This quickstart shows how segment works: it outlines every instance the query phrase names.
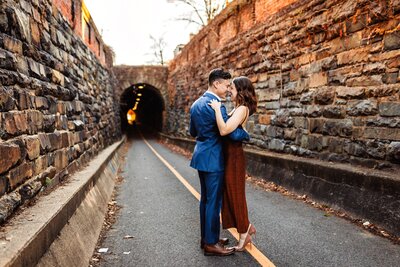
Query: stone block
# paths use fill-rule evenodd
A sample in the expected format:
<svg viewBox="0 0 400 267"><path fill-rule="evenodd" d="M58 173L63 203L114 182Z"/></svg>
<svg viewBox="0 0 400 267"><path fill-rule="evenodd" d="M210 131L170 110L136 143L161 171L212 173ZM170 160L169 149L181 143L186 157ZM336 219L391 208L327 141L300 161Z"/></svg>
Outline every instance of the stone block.
<svg viewBox="0 0 400 267"><path fill-rule="evenodd" d="M350 104L347 109L347 114L351 116L363 116L376 115L378 112L377 105L376 101L366 100L361 100L363 101L359 101L351 103Z"/></svg>
<svg viewBox="0 0 400 267"><path fill-rule="evenodd" d="M0 197L4 195L8 190L8 179L4 176L0 176ZM1 210L0 212L1 214Z"/></svg>
<svg viewBox="0 0 400 267"><path fill-rule="evenodd" d="M0 174L5 172L11 168L13 166L21 159L21 155L20 148L18 145L11 143L4 142L0 142L0 155L3 155L3 156L0 157ZM6 155L8 156L4 156L4 155Z"/></svg>
<svg viewBox="0 0 400 267"><path fill-rule="evenodd" d="M271 116L271 124L277 126L286 127L290 127L294 125L293 120L293 119L290 115L288 110L284 109L286 110L278 110L276 113L276 115Z"/></svg>
<svg viewBox="0 0 400 267"><path fill-rule="evenodd" d="M43 80L46 80L46 74L45 67L41 64L37 62L32 60L33 59L27 59L30 73L33 77Z"/></svg>
<svg viewBox="0 0 400 267"><path fill-rule="evenodd" d="M29 136L24 138L25 145L27 150L28 158L31 160L33 160L40 156L40 142L38 136Z"/></svg>
<svg viewBox="0 0 400 267"><path fill-rule="evenodd" d="M5 12L0 12L0 31L3 32L8 32L8 24L9 26L7 15Z"/></svg>
<svg viewBox="0 0 400 267"><path fill-rule="evenodd" d="M29 69L27 61L25 57L21 55L17 55L16 58L17 62L16 63L16 69L20 76L24 75L29 76Z"/></svg>
<svg viewBox="0 0 400 267"><path fill-rule="evenodd" d="M280 94L279 90L274 89L276 90L262 89L264 90L256 90L257 97L258 101L275 101L280 99Z"/></svg>
<svg viewBox="0 0 400 267"><path fill-rule="evenodd" d="M69 142L69 136L67 131L63 131L62 133L61 131L61 141L62 145L61 145L63 148L68 147L73 145L73 144Z"/></svg>
<svg viewBox="0 0 400 267"><path fill-rule="evenodd" d="M379 114L382 116L387 117L391 117L400 116L400 102L381 102L379 105Z"/></svg>
<svg viewBox="0 0 400 267"><path fill-rule="evenodd" d="M285 142L283 140L277 139L273 139L269 142L268 147L270 150L279 151L283 151L285 146Z"/></svg>
<svg viewBox="0 0 400 267"><path fill-rule="evenodd" d="M269 125L266 128L266 135L270 137L274 137L281 138L283 137L283 128L278 127Z"/></svg>
<svg viewBox="0 0 400 267"><path fill-rule="evenodd" d="M23 201L29 199L33 198L40 190L43 186L42 183L34 178L33 178L20 187L19 192Z"/></svg>
<svg viewBox="0 0 400 267"><path fill-rule="evenodd" d="M396 31L385 35L383 40L384 44L384 49L387 50L395 50L400 48L400 31Z"/></svg>
<svg viewBox="0 0 400 267"><path fill-rule="evenodd" d="M395 72L385 73L382 79L385 84L396 84L398 80L399 76L399 72L397 71Z"/></svg>
<svg viewBox="0 0 400 267"><path fill-rule="evenodd" d="M46 132L54 132L55 128L56 128L55 123L55 115L44 115L43 118L43 130Z"/></svg>
<svg viewBox="0 0 400 267"><path fill-rule="evenodd" d="M316 104L326 105L334 103L333 102L335 94L335 90L333 89L326 89L324 90L318 91L315 93L314 100Z"/></svg>
<svg viewBox="0 0 400 267"><path fill-rule="evenodd" d="M389 146L388 147L387 153L388 159L397 163L400 163L400 142L391 142Z"/></svg>
<svg viewBox="0 0 400 267"><path fill-rule="evenodd" d="M30 26L31 32L31 36L32 42L35 46L39 48L41 43L41 31L40 31L38 23L34 22L36 21L31 20Z"/></svg>
<svg viewBox="0 0 400 267"><path fill-rule="evenodd" d="M365 89L362 87L337 87L336 89L337 97L348 99L355 98L363 98L365 95Z"/></svg>
<svg viewBox="0 0 400 267"><path fill-rule="evenodd" d="M337 55L338 65L353 64L363 62L367 62L368 60L369 52L368 48L362 47L364 48L360 48L340 53Z"/></svg>
<svg viewBox="0 0 400 267"><path fill-rule="evenodd" d="M347 141L344 145L344 150L347 154L352 155L358 157L364 157L364 158L368 157L368 155L365 144L361 142L354 142Z"/></svg>
<svg viewBox="0 0 400 267"><path fill-rule="evenodd" d="M35 103L36 109L41 110L45 110L49 109L49 104L47 98L43 97L38 96L40 97L35 97Z"/></svg>
<svg viewBox="0 0 400 267"><path fill-rule="evenodd" d="M326 120L321 118L310 118L309 121L309 129L311 133L322 133L323 127L325 123Z"/></svg>
<svg viewBox="0 0 400 267"><path fill-rule="evenodd" d="M375 75L371 76L363 76L359 77L351 78L346 81L346 86L352 87L365 86L378 86L383 84L382 77L382 75Z"/></svg>
<svg viewBox="0 0 400 267"><path fill-rule="evenodd" d="M55 126L57 130L66 130L68 127L68 119L66 115L58 115L58 113L55 117Z"/></svg>
<svg viewBox="0 0 400 267"><path fill-rule="evenodd" d="M55 150L62 148L62 144L61 133L59 131L55 131L57 132L47 134L49 141L51 145L51 149L52 151Z"/></svg>
<svg viewBox="0 0 400 267"><path fill-rule="evenodd" d="M294 121L293 125L295 128L299 128L308 129L308 119L303 117L294 117L293 120Z"/></svg>
<svg viewBox="0 0 400 267"><path fill-rule="evenodd" d="M20 90L19 88L15 88L14 91L14 98L16 99L17 103L18 109L21 110L31 109L33 106L32 107L31 96L24 90Z"/></svg>
<svg viewBox="0 0 400 267"><path fill-rule="evenodd" d="M321 116L322 113L319 107L314 105L309 105L305 107L304 110L305 115L307 115L309 117L317 117Z"/></svg>
<svg viewBox="0 0 400 267"><path fill-rule="evenodd" d="M66 106L65 102L59 101L57 103L57 112L62 115L66 115L67 109L66 111Z"/></svg>
<svg viewBox="0 0 400 267"><path fill-rule="evenodd" d="M11 190L14 190L18 185L22 184L25 180L33 175L32 163L28 163L26 162L22 164L9 171L7 175L9 179L9 182Z"/></svg>
<svg viewBox="0 0 400 267"><path fill-rule="evenodd" d="M15 105L15 102L12 96L12 90L7 89L4 87L0 87L0 112L7 111L14 109Z"/></svg>
<svg viewBox="0 0 400 267"><path fill-rule="evenodd" d="M19 54L22 55L22 42L19 40L7 35L4 35L4 48L9 51L13 53Z"/></svg>
<svg viewBox="0 0 400 267"><path fill-rule="evenodd" d="M52 147L49 139L48 135L44 133L39 133L38 136L40 142L41 148L41 153L44 154L46 152L50 151Z"/></svg>
<svg viewBox="0 0 400 267"><path fill-rule="evenodd" d="M374 117L376 118L371 118L367 119L366 124L367 126L384 127L396 128L400 128L400 118L386 117Z"/></svg>
<svg viewBox="0 0 400 267"><path fill-rule="evenodd" d="M308 135L308 145L305 147L303 148L306 148L310 150L314 150L319 151L323 150L324 146L324 138L326 137L315 135Z"/></svg>
<svg viewBox="0 0 400 267"><path fill-rule="evenodd" d="M300 99L300 103L305 104L311 104L313 100L313 97L314 93L315 92L311 91L309 92L308 92L302 95Z"/></svg>
<svg viewBox="0 0 400 267"><path fill-rule="evenodd" d="M273 101L275 102L267 102L265 105L265 109L270 110L275 110L280 108L280 103L277 101Z"/></svg>
<svg viewBox="0 0 400 267"><path fill-rule="evenodd" d="M363 71L364 75L365 73L369 75L378 74L384 73L386 69L386 65L380 62L376 62L374 63L367 64L363 66Z"/></svg>
<svg viewBox="0 0 400 267"><path fill-rule="evenodd" d="M271 115L269 115L261 114L261 116L260 114L258 118L259 120L259 124L269 125L271 121Z"/></svg>
<svg viewBox="0 0 400 267"><path fill-rule="evenodd" d="M288 129L284 129L284 139L289 140L295 140L296 138L296 129L290 128Z"/></svg>
<svg viewBox="0 0 400 267"><path fill-rule="evenodd" d="M35 110L29 110L27 112L29 124L29 133L34 134L42 130L43 126L43 113L39 111Z"/></svg>
<svg viewBox="0 0 400 267"><path fill-rule="evenodd" d="M326 135L335 136L348 137L352 135L353 124L351 120L346 119L344 120L339 120L330 119L326 120L324 125L323 128L322 133Z"/></svg>
<svg viewBox="0 0 400 267"><path fill-rule="evenodd" d="M314 73L310 75L310 80L309 87L313 88L314 87L318 87L322 86L327 85L328 81L328 77L326 72L320 72L318 73Z"/></svg>
<svg viewBox="0 0 400 267"><path fill-rule="evenodd" d="M399 141L400 139L400 133L399 129L395 128L390 128L370 127L366 127L364 133L364 137L368 139L372 139L387 140Z"/></svg>
<svg viewBox="0 0 400 267"><path fill-rule="evenodd" d="M63 86L65 85L65 81L64 76L63 74L56 70L52 70L51 81L59 85Z"/></svg>
<svg viewBox="0 0 400 267"><path fill-rule="evenodd" d="M3 114L3 125L5 132L6 133L10 135L18 135L26 133L28 129L28 122L26 113L22 112L9 112Z"/></svg>
<svg viewBox="0 0 400 267"><path fill-rule="evenodd" d="M370 87L366 88L365 92L368 97L379 97L390 96L394 95L399 91L399 87L396 86L398 85L381 85L383 86L374 87Z"/></svg>
<svg viewBox="0 0 400 267"><path fill-rule="evenodd" d="M4 50L0 48L0 68L6 69L9 70L17 70L17 57L12 53L8 51Z"/></svg>
<svg viewBox="0 0 400 267"><path fill-rule="evenodd" d="M369 156L376 159L384 159L386 154L386 145L382 142L375 140L371 140L366 142L366 151Z"/></svg>
<svg viewBox="0 0 400 267"><path fill-rule="evenodd" d="M0 223L3 223L12 213L17 207L21 205L21 195L16 192L12 192L0 198Z"/></svg>
<svg viewBox="0 0 400 267"><path fill-rule="evenodd" d="M49 166L48 157L47 155L44 155L38 158L34 161L33 170L33 175L38 175L45 171L48 166Z"/></svg>
<svg viewBox="0 0 400 267"><path fill-rule="evenodd" d="M343 149L344 141L343 139L334 137L328 137L328 150L331 152L340 154L343 153Z"/></svg>
<svg viewBox="0 0 400 267"><path fill-rule="evenodd" d="M345 110L344 107L338 106L328 106L323 109L322 114L325 118L344 118L345 114Z"/></svg>
<svg viewBox="0 0 400 267"><path fill-rule="evenodd" d="M72 103L72 107L75 114L79 114L85 110L85 106L83 102L78 100L74 100Z"/></svg>
<svg viewBox="0 0 400 267"><path fill-rule="evenodd" d="M57 170L57 172L59 172L64 169L64 168L68 166L68 158L67 151L66 149L62 149L54 152L54 166Z"/></svg>

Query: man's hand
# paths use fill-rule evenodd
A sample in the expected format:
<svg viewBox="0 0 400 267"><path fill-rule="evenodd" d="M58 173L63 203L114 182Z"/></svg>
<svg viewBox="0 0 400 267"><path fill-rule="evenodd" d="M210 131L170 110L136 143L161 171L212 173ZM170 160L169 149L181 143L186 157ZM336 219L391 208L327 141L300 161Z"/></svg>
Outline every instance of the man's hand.
<svg viewBox="0 0 400 267"><path fill-rule="evenodd" d="M214 111L218 109L220 109L221 105L221 102L218 101L214 99L213 99L207 104L210 105L213 109Z"/></svg>

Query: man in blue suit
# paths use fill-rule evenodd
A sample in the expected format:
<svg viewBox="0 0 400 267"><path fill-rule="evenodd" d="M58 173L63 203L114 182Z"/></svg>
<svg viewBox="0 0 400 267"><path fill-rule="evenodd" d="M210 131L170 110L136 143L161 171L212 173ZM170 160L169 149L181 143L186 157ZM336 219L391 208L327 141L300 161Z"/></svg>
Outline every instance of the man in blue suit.
<svg viewBox="0 0 400 267"><path fill-rule="evenodd" d="M192 104L190 111L190 134L196 138L196 144L191 161L190 166L198 170L201 187L200 212L201 238L201 246L204 250L205 255L211 255L224 256L234 254L234 249L228 249L224 247L228 240L220 239L220 213L222 202L224 175L224 160L222 148L222 140L217 125L214 110L208 105L213 98L221 102L221 98L225 98L230 86L231 74L221 69L214 69L209 73L208 89L203 95ZM229 135L229 138L238 141L249 140L249 135L245 130L238 128ZM225 106L221 105L221 112L226 122L228 118Z"/></svg>

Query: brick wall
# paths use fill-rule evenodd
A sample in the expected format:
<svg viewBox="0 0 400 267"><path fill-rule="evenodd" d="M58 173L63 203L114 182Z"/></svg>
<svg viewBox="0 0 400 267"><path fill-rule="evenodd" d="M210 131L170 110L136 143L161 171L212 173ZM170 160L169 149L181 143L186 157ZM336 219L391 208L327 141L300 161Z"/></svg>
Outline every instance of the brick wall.
<svg viewBox="0 0 400 267"><path fill-rule="evenodd" d="M85 43L92 51L103 65L108 67L112 67L112 62L107 61L106 59L109 55L106 54L112 53L107 47L104 43L91 16L89 11L82 0L53 0L53 12L56 13L60 12L64 17L70 26L78 36L80 36Z"/></svg>
<svg viewBox="0 0 400 267"><path fill-rule="evenodd" d="M57 11L58 7L50 0L27 1L23 0L8 0L0 2L0 223L7 219L18 206L47 188L55 185L86 163L100 151L121 137L117 102L114 98L113 85L113 77L108 69L103 66L96 56L86 45L70 25L70 18ZM64 4L69 1L57 1Z"/></svg>
<svg viewBox="0 0 400 267"><path fill-rule="evenodd" d="M250 118L247 127L251 134L251 144L258 148L302 156L349 163L374 168L386 169L397 168L400 161L400 80L399 76L400 62L400 1L306 0L292 1L274 0L234 1L205 28L200 31L170 64L168 87L170 102L168 133L179 136L188 136L189 112L190 105L207 89L207 75L210 70L221 66L232 71L235 76L246 75L254 82L259 101L257 113Z"/></svg>

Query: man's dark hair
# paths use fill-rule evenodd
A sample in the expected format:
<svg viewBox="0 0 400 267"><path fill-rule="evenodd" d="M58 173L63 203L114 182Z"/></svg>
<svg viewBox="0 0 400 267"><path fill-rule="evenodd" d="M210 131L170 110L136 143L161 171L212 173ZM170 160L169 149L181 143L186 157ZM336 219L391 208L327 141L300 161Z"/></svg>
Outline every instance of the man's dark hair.
<svg viewBox="0 0 400 267"><path fill-rule="evenodd" d="M229 72L225 71L221 68L216 68L218 69L213 69L209 74L208 82L209 86L211 86L213 82L219 79L223 79L226 80L231 79L232 76L231 75Z"/></svg>

